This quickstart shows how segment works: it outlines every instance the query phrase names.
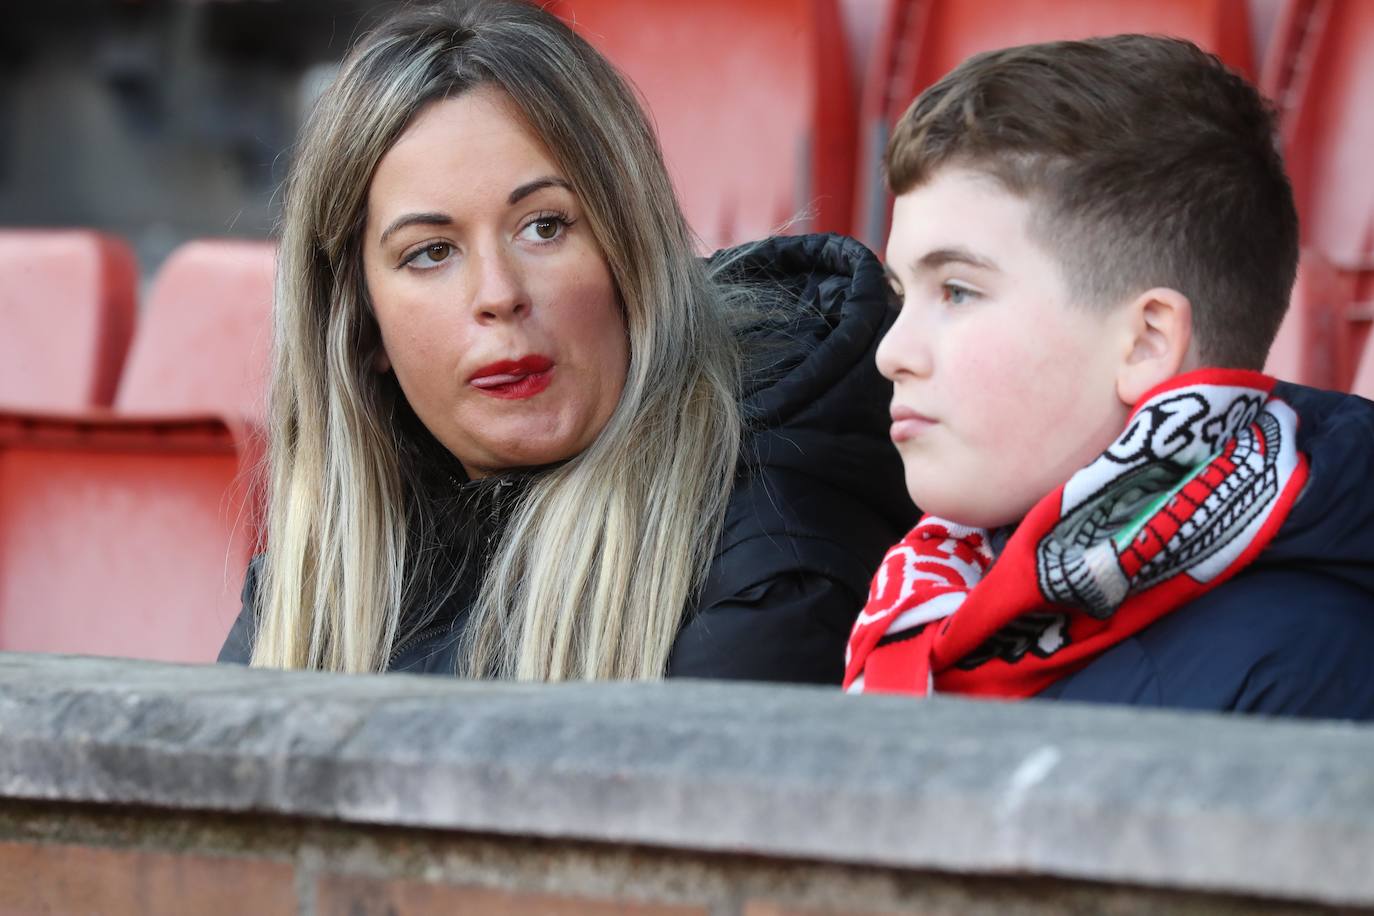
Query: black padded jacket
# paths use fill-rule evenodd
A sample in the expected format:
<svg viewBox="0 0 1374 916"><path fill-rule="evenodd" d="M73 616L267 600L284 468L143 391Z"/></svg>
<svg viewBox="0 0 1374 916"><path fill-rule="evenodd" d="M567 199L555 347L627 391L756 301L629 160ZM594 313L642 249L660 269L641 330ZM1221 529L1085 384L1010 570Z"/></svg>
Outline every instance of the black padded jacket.
<svg viewBox="0 0 1374 916"><path fill-rule="evenodd" d="M894 313L881 264L862 244L837 235L769 238L729 257L726 274L761 286L780 285L794 304L745 332L747 370L744 392L746 427L737 476L717 550L695 606L686 611L668 663L668 676L839 684L848 632L866 597L869 580L887 548L914 525L917 515L905 492L901 462L888 437L890 386L875 370L874 352ZM474 565L431 622L399 642L387 670L445 674L456 670L458 643L482 568ZM244 608L221 653L220 661L247 662L254 620L255 563L244 586ZM487 486L480 497L489 501L489 516L500 519L504 488Z"/></svg>

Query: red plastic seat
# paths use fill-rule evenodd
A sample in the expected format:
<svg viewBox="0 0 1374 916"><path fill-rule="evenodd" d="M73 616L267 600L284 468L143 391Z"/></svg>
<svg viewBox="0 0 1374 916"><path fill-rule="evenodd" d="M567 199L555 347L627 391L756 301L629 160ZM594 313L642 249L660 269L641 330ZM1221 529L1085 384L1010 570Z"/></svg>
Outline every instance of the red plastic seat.
<svg viewBox="0 0 1374 916"><path fill-rule="evenodd" d="M1272 346L1264 369L1266 373L1285 380L1326 388L1341 387L1334 358L1336 328L1351 297L1350 278L1337 271L1318 250L1303 250L1289 310Z"/></svg>
<svg viewBox="0 0 1374 916"><path fill-rule="evenodd" d="M138 266L128 245L117 239L91 231L0 230L0 377L0 407L40 410L79 410L110 405L134 325Z"/></svg>
<svg viewBox="0 0 1374 916"><path fill-rule="evenodd" d="M1374 401L1374 335L1367 338L1360 360L1357 364L1350 390L1353 393Z"/></svg>
<svg viewBox="0 0 1374 916"><path fill-rule="evenodd" d="M193 662L213 660L236 614L241 578L256 541L258 500L241 474L245 458L239 444L222 423L211 420L142 424L106 418L88 423L72 418L36 418L0 413L0 649L106 655Z"/></svg>
<svg viewBox="0 0 1374 916"><path fill-rule="evenodd" d="M115 408L123 414L152 415L195 413L216 415L228 419L258 421L264 416L271 328L270 324L275 250L270 243L233 240L191 241L174 252L159 270L115 400Z"/></svg>
<svg viewBox="0 0 1374 916"><path fill-rule="evenodd" d="M1347 388L1353 383L1369 335L1371 308L1374 303L1374 183L1370 179L1371 152L1374 148L1374 4L1364 0L1285 0L1263 70L1262 87L1279 106L1283 149L1299 212L1304 245L1321 253L1341 278L1348 295L1334 316L1334 342L1328 356L1333 364L1334 387ZM1313 315L1301 320L1320 321L1323 316ZM1301 309L1303 303L1295 298L1294 308Z"/></svg>
<svg viewBox="0 0 1374 916"><path fill-rule="evenodd" d="M880 31L884 24L884 6L881 0L840 0L840 10L847 42L851 79L851 91L854 97L854 111L858 110L868 64L880 42Z"/></svg>
<svg viewBox="0 0 1374 916"><path fill-rule="evenodd" d="M892 127L918 94L973 53L1021 44L1134 32L1174 35L1192 40L1248 75L1253 72L1247 0L987 0L885 0L885 23L866 78L860 118L860 145L854 226L861 239L880 252L886 243L892 201L885 188L881 162Z"/></svg>
<svg viewBox="0 0 1374 916"><path fill-rule="evenodd" d="M836 0L694 0L690 3L626 2L622 0L561 0L549 6L613 61L641 92L657 127L667 163L691 225L709 248L765 236L792 220L789 231L848 231L852 206L854 112L845 38Z"/></svg>
<svg viewBox="0 0 1374 916"><path fill-rule="evenodd" d="M212 661L235 616L244 568L260 541L262 494L254 485L263 442L258 429L272 295L273 248L266 243L195 242L174 253L158 276L117 397L118 412L60 415L0 411L0 649L69 652L186 661Z"/></svg>

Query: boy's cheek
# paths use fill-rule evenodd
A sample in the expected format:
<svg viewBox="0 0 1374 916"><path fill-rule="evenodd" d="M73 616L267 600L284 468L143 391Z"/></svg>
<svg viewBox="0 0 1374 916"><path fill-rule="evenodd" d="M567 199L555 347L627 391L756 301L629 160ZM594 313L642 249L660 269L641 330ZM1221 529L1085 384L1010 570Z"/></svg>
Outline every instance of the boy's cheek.
<svg viewBox="0 0 1374 916"><path fill-rule="evenodd" d="M975 517L981 515L980 491L985 489L986 476L977 456L944 435L942 443L927 441L917 445L907 445L900 450L904 466L906 487L912 502L923 511L953 521L973 524Z"/></svg>
<svg viewBox="0 0 1374 916"><path fill-rule="evenodd" d="M991 364L986 372L946 393L952 407L939 428L919 441L900 446L908 492L914 503L924 511L964 524L992 527L1014 523L1040 499L1064 481L1075 468L1062 468L1073 424L1072 405L1039 388L1034 380Z"/></svg>

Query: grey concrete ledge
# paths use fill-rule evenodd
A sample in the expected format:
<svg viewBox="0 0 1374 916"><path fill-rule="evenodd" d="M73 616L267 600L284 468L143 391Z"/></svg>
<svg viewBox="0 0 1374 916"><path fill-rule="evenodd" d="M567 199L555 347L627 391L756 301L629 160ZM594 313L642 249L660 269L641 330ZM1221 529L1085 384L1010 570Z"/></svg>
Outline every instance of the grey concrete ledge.
<svg viewBox="0 0 1374 916"><path fill-rule="evenodd" d="M1029 875L1374 907L1374 728L1048 704L849 697L830 690L713 683L529 685L476 683L402 676L357 677L0 653L0 797L306 816L340 821L621 843L940 871L958 874Z"/></svg>

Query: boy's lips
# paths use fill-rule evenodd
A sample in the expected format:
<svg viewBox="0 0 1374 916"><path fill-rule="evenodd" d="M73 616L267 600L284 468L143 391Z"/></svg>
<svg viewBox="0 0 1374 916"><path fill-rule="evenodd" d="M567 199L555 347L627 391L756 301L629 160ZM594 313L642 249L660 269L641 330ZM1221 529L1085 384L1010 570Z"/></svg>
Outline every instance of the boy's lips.
<svg viewBox="0 0 1374 916"><path fill-rule="evenodd" d="M532 397L547 388L551 380L553 360L535 353L516 360L504 360L489 364L477 370L469 379L469 384L485 395L506 399L520 399Z"/></svg>
<svg viewBox="0 0 1374 916"><path fill-rule="evenodd" d="M939 422L930 417L902 405L893 404L890 409L890 414L892 421L890 436L894 443L899 444L919 436L934 427Z"/></svg>

